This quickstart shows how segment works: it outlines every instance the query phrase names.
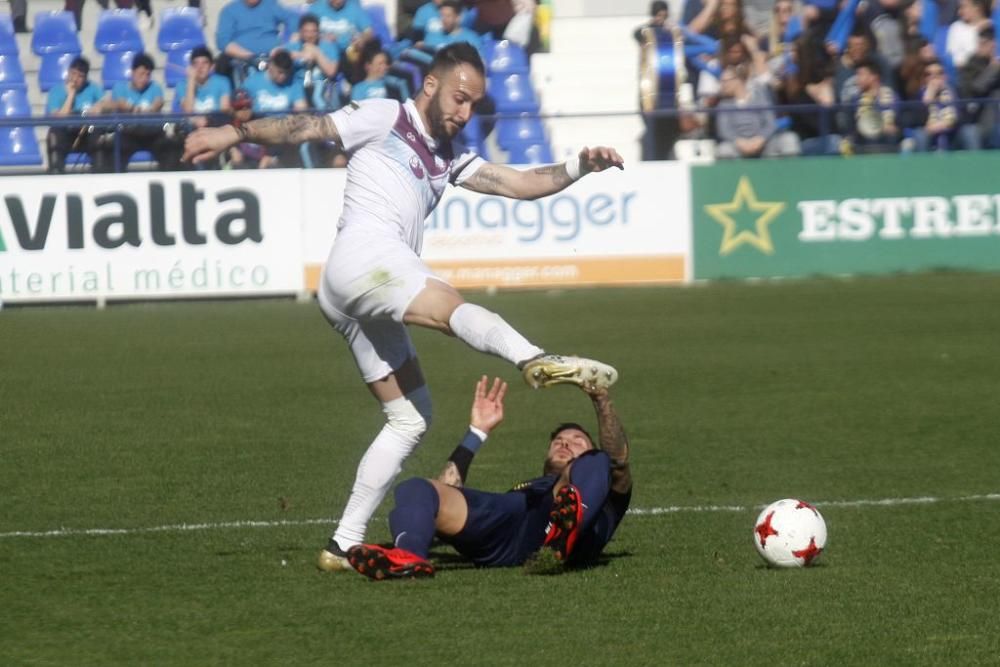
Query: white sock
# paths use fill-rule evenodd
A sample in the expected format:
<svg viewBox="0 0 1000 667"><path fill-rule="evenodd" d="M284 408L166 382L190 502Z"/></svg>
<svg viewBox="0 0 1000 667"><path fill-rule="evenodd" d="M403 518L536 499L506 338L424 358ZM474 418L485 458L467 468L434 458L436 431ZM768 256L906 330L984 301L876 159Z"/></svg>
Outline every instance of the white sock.
<svg viewBox="0 0 1000 667"><path fill-rule="evenodd" d="M387 422L371 444L361 460L350 496L333 538L343 550L363 542L367 525L401 470L403 462L419 443L430 422L430 396L425 386L406 396L383 404L383 410L387 417Z"/></svg>
<svg viewBox="0 0 1000 667"><path fill-rule="evenodd" d="M517 365L543 353L542 349L532 344L495 313L472 303L464 303L455 309L450 318L449 325L454 334L476 350L497 356Z"/></svg>

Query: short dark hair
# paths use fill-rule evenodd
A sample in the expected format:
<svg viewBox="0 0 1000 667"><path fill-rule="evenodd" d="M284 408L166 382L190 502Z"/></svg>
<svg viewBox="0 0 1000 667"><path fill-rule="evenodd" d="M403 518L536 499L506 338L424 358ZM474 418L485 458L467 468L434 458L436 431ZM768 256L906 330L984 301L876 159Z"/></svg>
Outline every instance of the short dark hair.
<svg viewBox="0 0 1000 667"><path fill-rule="evenodd" d="M156 68L153 59L145 53L139 53L134 58L132 62L132 69L144 68L152 71Z"/></svg>
<svg viewBox="0 0 1000 667"><path fill-rule="evenodd" d="M365 66L373 62L375 57L381 54L385 55L387 59L391 60L389 53L385 50L376 42L369 42L373 45L371 48L365 47L362 56L363 60L362 61Z"/></svg>
<svg viewBox="0 0 1000 667"><path fill-rule="evenodd" d="M570 422L565 422L558 425L551 433L549 438L550 442L556 438L560 433L566 430L579 430L587 437L591 444L592 448L596 449L597 446L589 432L578 423Z"/></svg>
<svg viewBox="0 0 1000 667"><path fill-rule="evenodd" d="M979 39L986 41L994 40L996 36L995 28L991 26L984 26L979 32Z"/></svg>
<svg viewBox="0 0 1000 667"><path fill-rule="evenodd" d="M91 65L88 59L82 56L78 56L73 59L69 66L69 69L78 71L87 76L89 73Z"/></svg>
<svg viewBox="0 0 1000 667"><path fill-rule="evenodd" d="M273 64L280 69L286 72L290 72L294 67L294 62L289 52L283 49L279 49L274 51L270 58L270 63Z"/></svg>
<svg viewBox="0 0 1000 667"><path fill-rule="evenodd" d="M298 24L299 28L303 27L306 23L307 24L311 23L319 26L319 20L317 16L311 13L307 13L302 15L300 19Z"/></svg>
<svg viewBox="0 0 1000 667"><path fill-rule="evenodd" d="M650 16L653 17L661 11L667 11L669 14L669 5L663 0L653 0L650 6Z"/></svg>
<svg viewBox="0 0 1000 667"><path fill-rule="evenodd" d="M207 58L210 63L214 63L214 57L210 49L203 44L192 49L190 56L190 61L193 63L196 58Z"/></svg>
<svg viewBox="0 0 1000 667"><path fill-rule="evenodd" d="M447 6L455 11L456 13L461 14L462 12L462 3L457 0L443 0L439 6L439 9Z"/></svg>
<svg viewBox="0 0 1000 667"><path fill-rule="evenodd" d="M881 78L881 70L876 62L873 58L861 58L855 66L855 70L864 68Z"/></svg>
<svg viewBox="0 0 1000 667"><path fill-rule="evenodd" d="M446 72L462 64L467 64L473 67L480 75L485 76L485 66L477 50L469 42L455 42L438 50L435 54L430 67L429 73L433 74Z"/></svg>

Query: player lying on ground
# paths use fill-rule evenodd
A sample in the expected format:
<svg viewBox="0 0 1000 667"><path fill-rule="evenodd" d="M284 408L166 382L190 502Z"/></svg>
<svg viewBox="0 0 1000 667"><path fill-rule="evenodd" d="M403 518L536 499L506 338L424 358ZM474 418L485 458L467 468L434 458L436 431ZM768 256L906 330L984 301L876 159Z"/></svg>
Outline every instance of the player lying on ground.
<svg viewBox="0 0 1000 667"><path fill-rule="evenodd" d="M407 458L423 437L431 420L431 400L406 325L424 326L457 337L474 348L514 363L533 387L581 377L608 386L618 377L613 367L590 360L546 354L496 314L464 300L455 288L435 276L419 257L425 219L435 207L448 183L484 193L530 200L559 192L587 173L623 166L621 156L612 148L586 148L566 163L521 170L488 163L455 139L485 92L484 66L476 50L465 42L438 50L416 99L401 104L392 100L371 100L327 114L261 118L237 127L205 128L192 133L186 140L184 160L205 162L239 142L270 144L333 141L349 154L343 210L318 292L320 308L333 327L345 337L364 381L381 405L387 421L363 457L344 513L318 564L324 570L349 569L344 550L362 542L368 522Z"/></svg>
<svg viewBox="0 0 1000 667"><path fill-rule="evenodd" d="M435 535L479 566L510 566L524 563L533 572L557 572L565 565L583 565L594 562L613 535L629 505L632 489L628 442L607 390L586 382L579 384L591 399L597 415L600 438L599 450L583 427L574 423L561 423L551 434L542 476L523 483L505 493L491 493L463 487L474 454L503 418L503 401L507 385L497 377L490 388L484 375L476 386L469 429L437 480L411 478L399 484L395 491L396 504L389 517L395 548L359 544L348 551L348 560L357 571L375 580L433 576L435 567L428 561L429 549Z"/></svg>

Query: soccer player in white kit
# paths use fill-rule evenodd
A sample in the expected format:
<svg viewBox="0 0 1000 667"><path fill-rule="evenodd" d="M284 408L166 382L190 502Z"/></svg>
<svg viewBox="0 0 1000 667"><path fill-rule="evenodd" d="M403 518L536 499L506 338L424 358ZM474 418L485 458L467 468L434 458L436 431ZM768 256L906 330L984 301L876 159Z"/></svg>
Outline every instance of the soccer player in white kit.
<svg viewBox="0 0 1000 667"><path fill-rule="evenodd" d="M436 205L448 182L477 192L529 200L559 192L586 173L624 166L621 156L611 147L586 148L566 163L524 170L488 163L455 139L485 94L485 68L475 48L460 42L438 50L416 98L403 103L380 99L353 104L330 114L262 118L242 125L200 129L187 137L184 160L206 161L242 141L269 144L334 141L349 154L343 210L317 295L322 312L347 341L364 381L381 405L387 421L362 458L346 508L317 565L324 570L351 570L345 550L364 541L366 526L400 471L403 462L421 440L431 421L431 400L406 325L424 326L457 337L474 348L509 361L521 369L528 384L537 387L566 382L608 387L618 378L614 368L594 360L548 354L524 338L498 315L464 300L456 289L433 274L420 258L424 221Z"/></svg>

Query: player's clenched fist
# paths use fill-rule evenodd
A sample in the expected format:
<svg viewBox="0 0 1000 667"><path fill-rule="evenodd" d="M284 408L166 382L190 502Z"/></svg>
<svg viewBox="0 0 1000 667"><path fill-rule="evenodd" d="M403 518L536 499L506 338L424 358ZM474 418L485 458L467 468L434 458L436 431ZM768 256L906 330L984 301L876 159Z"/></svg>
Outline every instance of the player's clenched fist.
<svg viewBox="0 0 1000 667"><path fill-rule="evenodd" d="M186 162L199 163L213 158L238 142L240 135L234 127L229 125L216 128L202 128L192 133L186 138L184 154L182 160Z"/></svg>

